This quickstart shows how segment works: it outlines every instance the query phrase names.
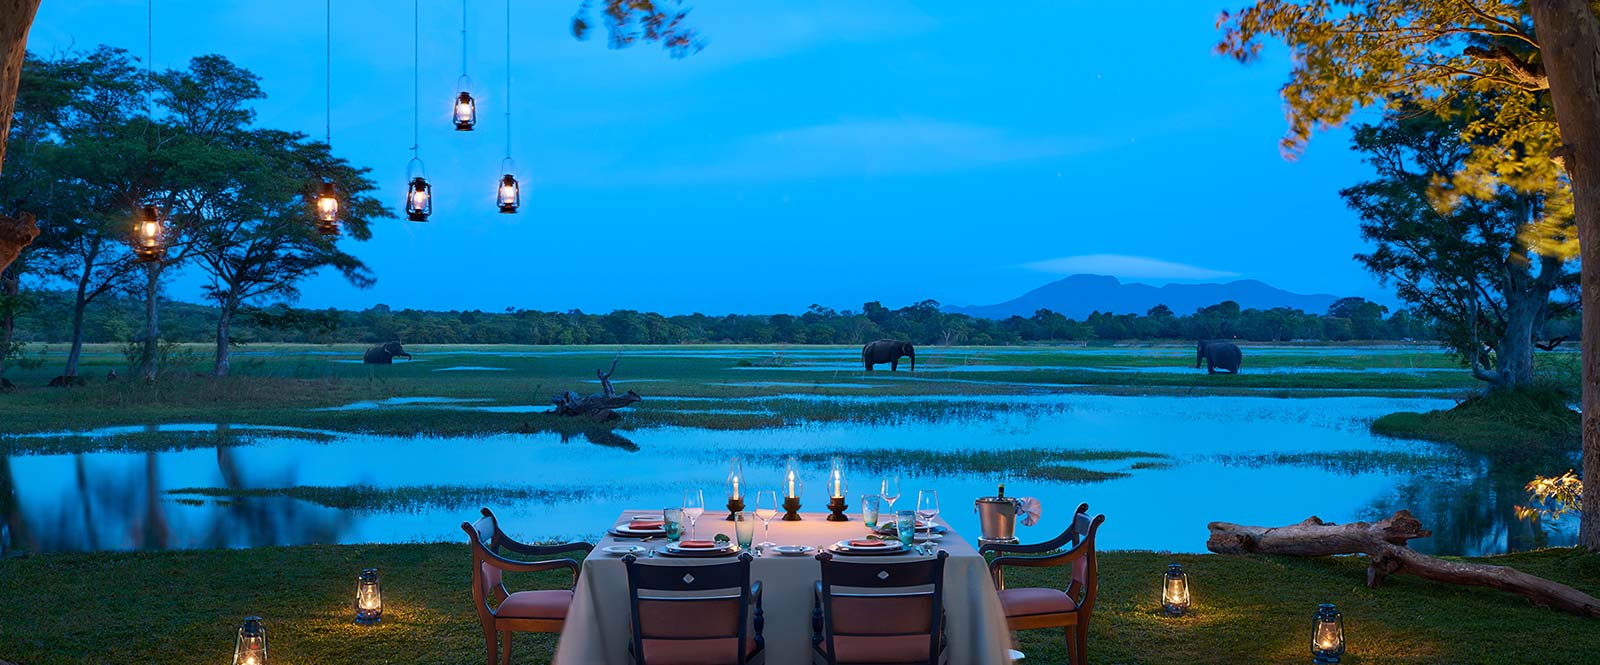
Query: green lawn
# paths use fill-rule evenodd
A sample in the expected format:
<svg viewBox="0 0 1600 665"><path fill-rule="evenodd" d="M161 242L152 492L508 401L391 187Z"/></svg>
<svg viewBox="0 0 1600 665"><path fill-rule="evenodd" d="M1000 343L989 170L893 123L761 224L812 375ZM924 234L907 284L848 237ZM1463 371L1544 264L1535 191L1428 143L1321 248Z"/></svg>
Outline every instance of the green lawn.
<svg viewBox="0 0 1600 665"><path fill-rule="evenodd" d="M123 662L228 663L238 619L252 613L265 617L274 663L286 665L353 663L482 663L482 637L472 612L465 544L303 546L239 550L44 555L0 560L0 657L28 665ZM1345 614L1350 648L1345 663L1592 663L1600 623L1534 607L1516 596L1395 577L1379 590L1363 587L1364 565L1359 558L1313 559L1109 552L1100 558L1101 590L1089 638L1093 663L1304 663L1310 616L1318 602L1336 602ZM1559 548L1490 559L1600 594L1600 556ZM356 572L369 565L381 568L386 596L385 622L374 628L353 625L350 605ZM1175 620L1159 613L1159 578L1168 561L1182 561L1193 579L1195 606L1190 615ZM1018 634L1029 663L1064 663L1059 632L1043 630ZM519 636L516 663L542 663L550 658L553 636ZM1007 576L1013 586L1050 584L1054 580L1020 568ZM517 588L552 587L565 582L559 575L509 580Z"/></svg>

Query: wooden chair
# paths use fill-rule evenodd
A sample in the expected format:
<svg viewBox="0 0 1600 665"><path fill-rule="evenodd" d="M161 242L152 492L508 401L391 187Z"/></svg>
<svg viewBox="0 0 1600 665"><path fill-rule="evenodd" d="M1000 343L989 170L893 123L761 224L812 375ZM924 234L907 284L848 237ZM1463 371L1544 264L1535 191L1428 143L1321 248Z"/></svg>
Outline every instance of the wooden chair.
<svg viewBox="0 0 1600 665"><path fill-rule="evenodd" d="M1059 536L1049 541L1032 545L990 543L980 546L980 554L997 553L1002 555L990 562L989 567L1011 630L1064 627L1067 649L1072 665L1084 665L1087 661L1087 632L1097 592L1097 561L1095 549L1095 535L1105 516L1088 517L1088 506L1085 502L1078 507L1070 527ZM1073 577L1064 591L1051 588L1006 589L1004 577L1004 567L1057 567L1071 564ZM1042 556L1020 557L1009 554L1042 554Z"/></svg>
<svg viewBox="0 0 1600 665"><path fill-rule="evenodd" d="M823 665L892 664L940 665L946 661L944 642L943 574L948 553L940 550L934 558L902 562L836 561L831 553L823 552L816 557L821 564L821 579L816 584L813 617L814 662Z"/></svg>
<svg viewBox="0 0 1600 665"><path fill-rule="evenodd" d="M472 523L463 522L461 526L469 536L473 557L472 566L473 598L487 644L487 665L495 665L498 640L501 663L507 665L511 662L512 632L560 632L573 597L573 589L508 592L503 583L503 572L535 572L570 568L574 587L580 570L578 561L568 558L528 561L513 560L501 554L502 550L529 557L544 557L567 552L582 552L585 556L594 548L590 543L577 542L548 546L527 545L510 538L498 526L497 519L489 508L482 508L482 518Z"/></svg>
<svg viewBox="0 0 1600 665"><path fill-rule="evenodd" d="M632 554L623 558L628 578L631 615L630 655L635 665L753 665L765 662L761 584L750 580L751 555L743 552L735 562L695 565L661 565L643 564Z"/></svg>

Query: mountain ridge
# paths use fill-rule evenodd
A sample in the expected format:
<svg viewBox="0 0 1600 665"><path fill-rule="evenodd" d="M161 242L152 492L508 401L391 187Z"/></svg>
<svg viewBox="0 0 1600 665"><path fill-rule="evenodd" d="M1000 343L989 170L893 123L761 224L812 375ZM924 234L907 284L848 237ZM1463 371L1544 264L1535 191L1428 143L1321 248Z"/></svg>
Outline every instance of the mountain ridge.
<svg viewBox="0 0 1600 665"><path fill-rule="evenodd" d="M1275 307L1289 307L1321 315L1340 297L1329 294L1300 294L1277 288L1259 280L1243 279L1223 283L1167 284L1160 286L1132 282L1126 283L1111 275L1075 274L1043 285L1010 300L995 304L944 308L948 312L993 319L1003 319L1012 316L1032 316L1038 309L1047 309L1080 321L1093 312L1124 314L1143 314L1157 305L1165 305L1178 315L1190 314L1200 308L1232 299L1243 308L1268 309Z"/></svg>

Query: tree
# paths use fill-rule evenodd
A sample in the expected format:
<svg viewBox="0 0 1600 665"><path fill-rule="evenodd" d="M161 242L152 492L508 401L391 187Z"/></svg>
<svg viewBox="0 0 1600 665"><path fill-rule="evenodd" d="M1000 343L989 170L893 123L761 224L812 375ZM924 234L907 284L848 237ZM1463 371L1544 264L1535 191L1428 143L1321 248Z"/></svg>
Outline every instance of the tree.
<svg viewBox="0 0 1600 665"><path fill-rule="evenodd" d="M26 55L26 42L33 18L39 6L39 0L0 0L0 174L4 174L3 167L6 155L17 91ZM39 233L35 218L26 212L0 210L0 272L4 272Z"/></svg>
<svg viewBox="0 0 1600 665"><path fill-rule="evenodd" d="M1590 0L1368 0L1362 2L1323 0L1262 0L1236 14L1224 14L1218 24L1225 30L1218 51L1249 63L1259 55L1262 37L1283 38L1294 55L1294 66L1284 90L1291 128L1283 146L1292 154L1317 130L1342 123L1359 107L1393 109L1416 102L1442 111L1453 99L1494 92L1500 104L1493 115L1475 120L1463 138L1474 148L1448 186L1467 194L1483 193L1475 185L1493 182L1527 194L1543 195L1547 220L1573 219L1582 266L1582 321L1589 332L1600 331L1600 85L1600 4ZM1583 338L1583 453L1585 478L1600 477L1600 333ZM1579 543L1600 551L1600 491L1583 497ZM1571 237L1560 227L1543 229L1565 251L1572 252Z"/></svg>
<svg viewBox="0 0 1600 665"><path fill-rule="evenodd" d="M1379 125L1361 125L1355 131L1355 149L1366 154L1380 178L1341 191L1343 198L1360 215L1362 236L1376 245L1373 252L1355 256L1384 283L1394 282L1398 296L1434 322L1444 342L1470 367L1474 377L1498 389L1525 386L1534 380L1534 339L1547 319L1567 304L1551 302L1552 293L1577 290L1577 276L1559 252L1531 247L1524 230L1530 219L1542 213L1539 198L1503 186L1493 199L1461 199L1450 205L1435 205L1433 183L1460 171L1472 148L1460 140L1466 118L1461 113L1446 119L1429 113L1390 112ZM1363 325L1351 306L1349 315L1359 332ZM1376 327L1379 314L1366 324Z"/></svg>

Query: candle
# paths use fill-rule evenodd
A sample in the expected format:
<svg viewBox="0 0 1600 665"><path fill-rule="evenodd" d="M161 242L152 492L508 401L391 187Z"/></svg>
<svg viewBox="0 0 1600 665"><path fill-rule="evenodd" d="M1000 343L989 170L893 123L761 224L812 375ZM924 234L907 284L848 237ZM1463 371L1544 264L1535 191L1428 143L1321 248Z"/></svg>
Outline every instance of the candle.
<svg viewBox="0 0 1600 665"><path fill-rule="evenodd" d="M738 501L742 499L742 488L741 488L743 476L742 469L742 460L737 456L730 458L730 471L728 475L728 479L730 487L730 501Z"/></svg>
<svg viewBox="0 0 1600 665"><path fill-rule="evenodd" d="M795 474L793 471L789 471L787 475L787 490L786 497L792 498L797 497L795 485Z"/></svg>

